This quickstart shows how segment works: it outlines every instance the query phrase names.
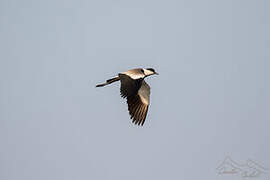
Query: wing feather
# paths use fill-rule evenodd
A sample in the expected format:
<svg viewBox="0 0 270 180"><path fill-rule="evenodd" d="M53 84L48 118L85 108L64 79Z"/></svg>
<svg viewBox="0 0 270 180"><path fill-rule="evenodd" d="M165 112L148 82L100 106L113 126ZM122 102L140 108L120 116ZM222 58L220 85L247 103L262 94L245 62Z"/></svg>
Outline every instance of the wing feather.
<svg viewBox="0 0 270 180"><path fill-rule="evenodd" d="M140 89L143 79L135 79L135 80L124 74L119 74L120 79L121 83L120 92L122 97L125 98L129 97L134 96L137 94L139 89Z"/></svg>
<svg viewBox="0 0 270 180"><path fill-rule="evenodd" d="M119 76L121 83L120 93L123 98L127 98L127 101L129 113L133 123L140 125L143 125L147 115L150 98L150 88L148 84L141 78L142 79L133 79L127 75L125 74L119 74Z"/></svg>
<svg viewBox="0 0 270 180"><path fill-rule="evenodd" d="M148 84L147 85L145 81L142 81L142 84L138 92L135 96L131 96L127 97L127 100L129 112L133 123L134 123L137 125L141 125L141 127L144 123L147 115L149 105L150 95L150 88Z"/></svg>

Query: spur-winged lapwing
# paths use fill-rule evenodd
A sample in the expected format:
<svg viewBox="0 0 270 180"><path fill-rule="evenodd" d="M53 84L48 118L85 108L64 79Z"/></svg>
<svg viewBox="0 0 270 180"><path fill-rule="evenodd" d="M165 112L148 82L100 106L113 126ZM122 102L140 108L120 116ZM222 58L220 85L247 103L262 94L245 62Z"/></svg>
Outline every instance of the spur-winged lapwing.
<svg viewBox="0 0 270 180"><path fill-rule="evenodd" d="M105 83L96 85L96 87L102 87L112 83L120 80L121 84L120 91L120 93L122 97L127 99L127 101L129 113L133 123L137 124L142 126L144 123L146 118L149 105L150 97L150 86L143 79L151 75L157 74L153 68L148 68L146 69L142 68L138 68L136 69L132 69L122 73L120 73L115 77L106 81Z"/></svg>

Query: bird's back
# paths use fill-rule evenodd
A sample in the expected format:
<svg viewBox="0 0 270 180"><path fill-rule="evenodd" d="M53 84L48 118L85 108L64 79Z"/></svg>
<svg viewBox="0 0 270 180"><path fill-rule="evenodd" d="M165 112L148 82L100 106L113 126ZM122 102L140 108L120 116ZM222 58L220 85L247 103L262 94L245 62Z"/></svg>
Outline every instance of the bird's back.
<svg viewBox="0 0 270 180"><path fill-rule="evenodd" d="M132 69L122 73L122 74L126 74L127 75L133 79L138 79L146 77L145 76L145 75L142 70L141 68L135 68L137 69Z"/></svg>

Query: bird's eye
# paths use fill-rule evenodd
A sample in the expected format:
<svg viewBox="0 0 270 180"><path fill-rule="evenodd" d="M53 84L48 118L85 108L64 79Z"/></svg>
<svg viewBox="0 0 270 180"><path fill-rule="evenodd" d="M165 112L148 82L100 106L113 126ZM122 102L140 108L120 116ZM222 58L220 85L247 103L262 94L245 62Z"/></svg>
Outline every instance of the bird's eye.
<svg viewBox="0 0 270 180"><path fill-rule="evenodd" d="M144 70L142 69L141 70L141 71L144 75Z"/></svg>

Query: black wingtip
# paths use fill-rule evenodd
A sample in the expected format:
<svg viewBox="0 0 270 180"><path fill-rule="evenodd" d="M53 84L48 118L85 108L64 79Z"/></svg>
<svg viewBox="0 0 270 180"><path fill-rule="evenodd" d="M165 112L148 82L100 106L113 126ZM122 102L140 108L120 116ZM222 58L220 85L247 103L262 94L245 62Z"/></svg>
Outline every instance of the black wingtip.
<svg viewBox="0 0 270 180"><path fill-rule="evenodd" d="M102 87L106 85L107 84L100 84L96 85L96 87Z"/></svg>
<svg viewBox="0 0 270 180"><path fill-rule="evenodd" d="M144 123L142 120L138 120L133 117L131 117L131 120L133 118L132 123L135 125L142 127Z"/></svg>

